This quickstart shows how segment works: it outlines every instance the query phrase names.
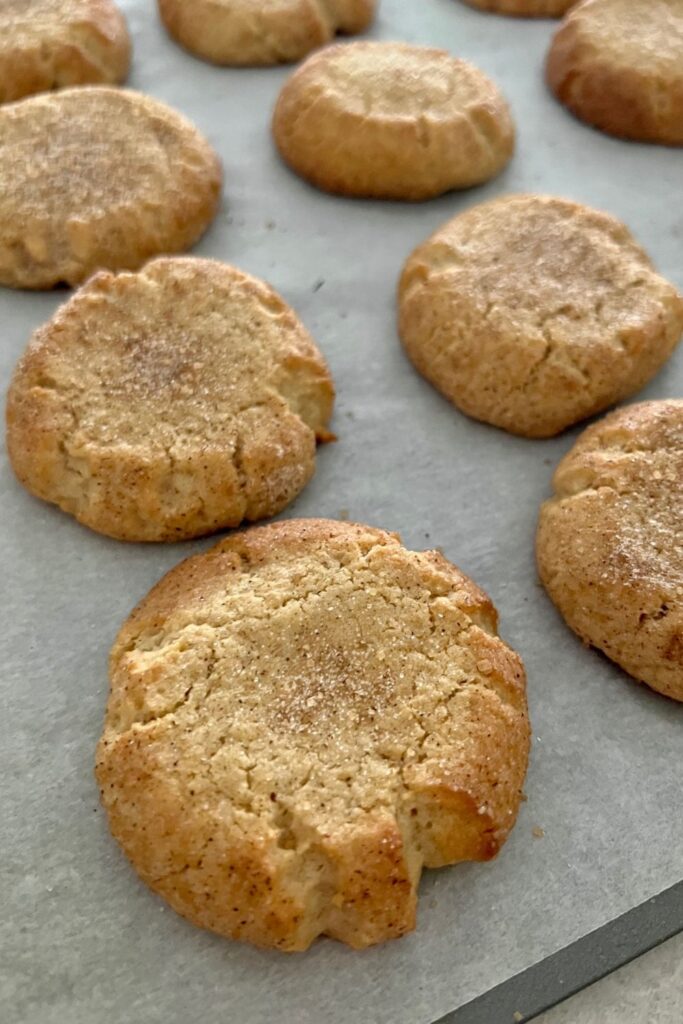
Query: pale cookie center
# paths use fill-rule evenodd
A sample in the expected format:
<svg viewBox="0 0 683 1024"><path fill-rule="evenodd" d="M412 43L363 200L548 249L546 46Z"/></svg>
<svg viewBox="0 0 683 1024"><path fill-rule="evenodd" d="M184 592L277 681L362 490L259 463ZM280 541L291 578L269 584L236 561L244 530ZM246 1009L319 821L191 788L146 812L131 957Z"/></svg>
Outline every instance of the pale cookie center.
<svg viewBox="0 0 683 1024"><path fill-rule="evenodd" d="M362 54L340 57L329 65L326 72L330 88L337 94L338 102L344 106L362 107L362 112L367 116L391 116L403 118L450 109L454 113L457 108L476 100L481 90L473 81L469 68L463 64L445 66L443 61L426 61L408 53L397 53L396 55L374 54L370 57Z"/></svg>

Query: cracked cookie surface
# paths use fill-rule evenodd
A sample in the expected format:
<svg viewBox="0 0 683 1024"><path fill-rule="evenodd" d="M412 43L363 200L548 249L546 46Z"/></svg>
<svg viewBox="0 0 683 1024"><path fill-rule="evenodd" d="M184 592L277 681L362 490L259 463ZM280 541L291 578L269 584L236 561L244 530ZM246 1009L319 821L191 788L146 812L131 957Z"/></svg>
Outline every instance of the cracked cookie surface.
<svg viewBox="0 0 683 1024"><path fill-rule="evenodd" d="M17 100L34 93L87 83L119 83L126 79L130 61L130 41L124 17L112 0L2 0L0 7L0 103Z"/></svg>
<svg viewBox="0 0 683 1024"><path fill-rule="evenodd" d="M203 234L217 211L222 176L219 159L207 141L188 120L161 102L135 92L103 86L85 86L32 97L0 108L0 284L23 288L51 288L60 283L79 284L98 269L136 269L153 256L187 249Z"/></svg>
<svg viewBox="0 0 683 1024"><path fill-rule="evenodd" d="M548 437L636 392L656 373L672 353L683 331L683 300L674 286L658 275L625 226L611 216L565 200L532 194L500 198L473 208L451 220L415 250L404 267L399 290L399 328L404 347L417 369L465 414L527 437Z"/></svg>
<svg viewBox="0 0 683 1024"><path fill-rule="evenodd" d="M558 30L550 46L546 67L547 83L561 102L578 118L607 133L626 139L683 146L683 0L650 0L646 3L635 0L588 0L572 8Z"/></svg>
<svg viewBox="0 0 683 1024"><path fill-rule="evenodd" d="M193 257L156 259L139 273L97 274L36 333L16 368L8 397L8 450L17 477L32 493L55 504L95 530L123 540L166 541L197 536L278 513L297 495L314 473L316 438L325 440L335 392L325 362L293 311L267 285L228 265Z"/></svg>
<svg viewBox="0 0 683 1024"><path fill-rule="evenodd" d="M294 520L240 532L172 570L137 607L119 634L110 658L111 691L95 768L111 829L142 878L192 922L230 937L283 950L303 950L322 933L359 948L402 935L414 927L418 883L422 868L494 857L515 822L527 762L529 739L524 668L519 657L496 636L497 615L488 597L439 553L406 551L396 535L360 525L322 520Z"/></svg>
<svg viewBox="0 0 683 1024"><path fill-rule="evenodd" d="M587 643L599 649L638 680L675 699L683 702L683 400L659 400L623 407L587 429L559 465L554 476L555 497L542 505L537 538L539 572L547 591L571 628Z"/></svg>
<svg viewBox="0 0 683 1024"><path fill-rule="evenodd" d="M198 56L218 64L238 66L271 65L297 61L314 49L327 43L338 33L355 34L363 31L372 22L377 4L376 0L271 0L266 4L259 0L158 0L160 15L169 32L179 43Z"/></svg>
<svg viewBox="0 0 683 1024"><path fill-rule="evenodd" d="M393 42L355 42L329 47L309 58L286 82L277 101L273 121L274 138L284 161L297 173L321 189L338 194L417 201L484 182L497 175L510 160L514 146L514 128L508 105L497 86L480 69L441 50Z"/></svg>

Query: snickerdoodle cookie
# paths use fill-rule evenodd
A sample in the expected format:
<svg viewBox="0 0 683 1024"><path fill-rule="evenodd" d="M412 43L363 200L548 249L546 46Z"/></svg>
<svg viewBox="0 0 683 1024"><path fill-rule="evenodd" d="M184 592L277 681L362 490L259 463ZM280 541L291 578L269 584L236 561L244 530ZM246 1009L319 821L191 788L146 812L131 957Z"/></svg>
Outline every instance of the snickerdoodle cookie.
<svg viewBox="0 0 683 1024"><path fill-rule="evenodd" d="M629 139L683 146L683 0L585 0L570 11L554 38L547 60L547 80L558 98L579 118L607 133Z"/></svg>
<svg viewBox="0 0 683 1024"><path fill-rule="evenodd" d="M160 102L135 92L103 86L87 86L34 96L0 108L0 284L29 288L48 288L62 282L77 285L97 269L135 269L155 254L181 251L194 243L213 219L219 199L221 172L219 160L210 145L184 117Z"/></svg>
<svg viewBox="0 0 683 1024"><path fill-rule="evenodd" d="M601 650L628 673L669 697L683 702L683 400L661 400L622 408L586 430L559 466L554 477L555 497L543 504L538 530L537 553L541 578L549 594L571 628L586 642Z"/></svg>
<svg viewBox="0 0 683 1024"><path fill-rule="evenodd" d="M509 15L525 17L559 17L566 13L578 0L463 0L470 6L485 11Z"/></svg>
<svg viewBox="0 0 683 1024"><path fill-rule="evenodd" d="M400 283L400 332L406 351L418 370L463 412L475 418L527 437L548 437L636 392L656 373L673 351L683 330L683 300L674 286L658 275L627 229L613 217L562 199L530 195L507 196L472 208L451 220L415 250L407 262Z"/></svg>
<svg viewBox="0 0 683 1024"><path fill-rule="evenodd" d="M309 58L285 83L276 106L273 123L274 138L282 156L294 171L323 190L347 195L406 200L423 200L448 191L481 183L497 175L509 161L514 148L514 129L507 103L495 84L480 69L441 50L395 42L355 42L329 47Z"/></svg>
<svg viewBox="0 0 683 1024"><path fill-rule="evenodd" d="M168 541L196 536L277 514L300 492L314 472L316 440L326 438L334 391L325 362L294 313L270 287L230 266L204 259L160 258L138 273L98 273L36 333L15 371L8 398L8 450L17 477L35 495L59 506L93 529L119 539L135 541Z"/></svg>
<svg viewBox="0 0 683 1024"><path fill-rule="evenodd" d="M97 776L112 831L143 879L192 922L233 938L283 950L302 950L323 933L359 948L401 935L414 928L418 882L423 868L493 857L515 822L527 761L529 736L523 662L496 634L496 612L486 595L438 553L406 551L397 536L364 526L321 520L294 520L239 533L174 568L144 599L121 630L110 657L111 694L97 757Z"/></svg>
<svg viewBox="0 0 683 1024"><path fill-rule="evenodd" d="M160 14L169 32L179 43L198 56L218 64L241 66L268 65L297 61L314 49L330 41L336 33L355 34L363 31L373 19L378 0L270 0L265 4L261 0L158 0Z"/></svg>
<svg viewBox="0 0 683 1024"><path fill-rule="evenodd" d="M130 41L124 17L112 0L3 0L0 4L0 103L17 100L34 93L87 83L120 83L127 77L130 60Z"/></svg>

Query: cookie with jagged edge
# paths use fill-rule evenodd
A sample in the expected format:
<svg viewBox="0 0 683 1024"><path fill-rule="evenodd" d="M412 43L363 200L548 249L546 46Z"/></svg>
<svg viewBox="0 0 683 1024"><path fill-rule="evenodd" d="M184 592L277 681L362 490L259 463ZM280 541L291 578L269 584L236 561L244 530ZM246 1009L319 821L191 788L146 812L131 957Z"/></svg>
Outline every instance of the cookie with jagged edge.
<svg viewBox="0 0 683 1024"><path fill-rule="evenodd" d="M524 667L519 657L498 637L496 612L487 596L439 553L407 551L396 535L361 525L323 520L292 520L239 533L174 568L135 609L118 636L110 658L111 690L95 768L111 830L142 879L190 921L227 937L286 951L305 950L318 935L327 935L360 948L405 934L414 927L418 882L423 868L494 857L512 828L520 802L529 746Z"/></svg>

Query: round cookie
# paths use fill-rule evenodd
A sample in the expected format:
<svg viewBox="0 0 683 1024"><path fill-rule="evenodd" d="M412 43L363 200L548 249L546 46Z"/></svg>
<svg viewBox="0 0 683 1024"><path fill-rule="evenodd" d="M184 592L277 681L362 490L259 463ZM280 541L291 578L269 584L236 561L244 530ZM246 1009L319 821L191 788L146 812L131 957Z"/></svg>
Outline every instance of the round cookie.
<svg viewBox="0 0 683 1024"><path fill-rule="evenodd" d="M112 0L2 0L0 7L0 103L17 100L34 93L87 83L118 83L124 81L128 73L130 61L130 41L124 17Z"/></svg>
<svg viewBox="0 0 683 1024"><path fill-rule="evenodd" d="M373 0L271 0L266 4L259 0L157 0L161 17L170 34L182 45L197 56L217 64L239 66L262 66L297 61L314 49L327 43L338 33L356 34L363 31L373 19L377 2Z"/></svg>
<svg viewBox="0 0 683 1024"><path fill-rule="evenodd" d="M537 540L538 565L545 588L570 627L585 641L603 652L634 677L667 696L683 702L683 400L650 401L620 409L587 429L559 466L554 477L555 496L541 508Z"/></svg>
<svg viewBox="0 0 683 1024"><path fill-rule="evenodd" d="M481 70L440 50L394 42L356 42L327 48L309 58L285 83L276 105L273 123L274 138L283 158L293 170L323 190L346 195L418 201L486 181L499 173L510 160L514 146L514 129L507 103L495 84Z"/></svg>
<svg viewBox="0 0 683 1024"><path fill-rule="evenodd" d="M143 879L191 922L232 938L289 951L306 949L317 936L325 934L359 948L403 935L414 927L418 882L423 868L494 857L515 822L527 763L529 736L523 662L496 635L496 612L485 594L438 553L406 551L396 535L358 525L320 520L293 520L237 534L176 567L145 598L121 629L110 658L111 691L95 769L112 832Z"/></svg>
<svg viewBox="0 0 683 1024"><path fill-rule="evenodd" d="M138 93L104 86L88 86L35 96L0 109L0 284L26 288L49 288L61 283L78 284L98 269L136 269L153 255L184 250L196 241L214 218L219 199L222 172L217 155L190 122L166 105Z"/></svg>
<svg viewBox="0 0 683 1024"><path fill-rule="evenodd" d="M470 6L483 11L522 17L559 17L566 13L572 6L576 4L578 0L463 0Z"/></svg>
<svg viewBox="0 0 683 1024"><path fill-rule="evenodd" d="M278 513L297 495L314 473L316 440L330 438L326 428L335 394L325 361L292 311L270 287L230 266L206 259L160 258L138 273L98 273L36 333L16 369L7 399L8 453L18 478L34 495L53 503L99 533L130 541L170 541L198 536Z"/></svg>
<svg viewBox="0 0 683 1024"><path fill-rule="evenodd" d="M546 71L548 83L559 99L579 118L602 131L622 138L683 146L683 0L650 0L644 3L633 0L586 0L572 9L556 34L548 55Z"/></svg>
<svg viewBox="0 0 683 1024"><path fill-rule="evenodd" d="M655 272L648 258L623 225L610 216L566 200L532 195L506 196L475 207L452 219L415 250L404 267L399 290L399 328L404 347L417 369L455 405L470 416L526 437L548 437L636 392L658 371L676 346L683 329L683 300L674 287Z"/></svg>

